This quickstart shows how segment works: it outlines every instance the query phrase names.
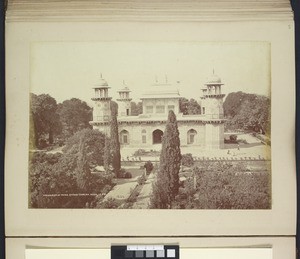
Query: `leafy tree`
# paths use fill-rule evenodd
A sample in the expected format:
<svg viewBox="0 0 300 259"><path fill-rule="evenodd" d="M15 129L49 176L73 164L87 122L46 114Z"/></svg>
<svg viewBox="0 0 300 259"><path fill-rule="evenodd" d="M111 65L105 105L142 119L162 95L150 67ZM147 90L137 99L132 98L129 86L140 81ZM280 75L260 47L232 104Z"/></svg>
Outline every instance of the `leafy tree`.
<svg viewBox="0 0 300 259"><path fill-rule="evenodd" d="M99 131L98 130L88 129L84 129L76 133L70 138L66 141L66 144L63 150L66 154L76 157L80 152L80 147L81 141L84 141L84 147L86 151L86 159L88 162L89 167L91 168L97 165L103 165L104 163L103 158L104 154L105 140L105 135Z"/></svg>
<svg viewBox="0 0 300 259"><path fill-rule="evenodd" d="M189 100L185 98L180 98L179 101L179 106L180 112L181 112L185 115L201 114L201 107L197 101L193 99L193 98Z"/></svg>
<svg viewBox="0 0 300 259"><path fill-rule="evenodd" d="M86 104L87 103L76 98L71 98L73 99L67 100L58 105L58 113L60 117L60 121L62 126L62 131L63 137L64 139L68 138L73 135L77 132L85 128L91 128L90 124L89 123L92 119L92 109Z"/></svg>
<svg viewBox="0 0 300 259"><path fill-rule="evenodd" d="M111 102L111 115L110 130L110 134L111 142L110 140L111 155L112 155L111 159L113 170L115 174L116 177L120 177L121 161L120 146L118 130L117 111L117 105L113 102Z"/></svg>
<svg viewBox="0 0 300 259"><path fill-rule="evenodd" d="M172 208L172 203L175 199L179 192L179 173L181 162L181 158L180 143L179 134L176 117L173 111L169 111L168 119L164 133L162 141L162 149L160 157L160 167L157 176L157 180L153 187L153 192L152 207L159 208Z"/></svg>
<svg viewBox="0 0 300 259"><path fill-rule="evenodd" d="M248 130L257 132L261 132L264 134L270 135L270 121L271 117L270 112L271 105L269 97L254 94L250 94L241 92L237 92L235 93L230 93L226 98L224 104L224 113L228 120L225 125L226 129L233 130Z"/></svg>
<svg viewBox="0 0 300 259"><path fill-rule="evenodd" d="M113 175L109 172L102 174L91 174L91 168L98 164L103 164L103 151L105 139L104 135L97 130L85 129L76 134L68 140L63 154L58 153L54 154L49 154L42 152L34 153L30 156L29 171L30 201L30 207L47 208L78 208L95 206L95 196L89 194L99 194L103 197L113 186ZM54 194L52 197L50 194Z"/></svg>
<svg viewBox="0 0 300 259"><path fill-rule="evenodd" d="M47 94L36 95L31 92L30 99L30 110L31 114L30 119L31 124L30 133L31 131L30 137L35 137L34 146L37 147L41 147L40 142L44 136L51 145L54 141L54 135L58 135L61 131L61 127L59 119L59 116L57 112L57 104L54 98Z"/></svg>
<svg viewBox="0 0 300 259"><path fill-rule="evenodd" d="M63 165L62 161L63 155L59 153L53 154L47 154L43 152L36 152L31 154L29 162L29 182L30 200L29 207L38 208L44 208L65 207L69 200L66 196L51 196L51 194L63 194L72 193L76 187L76 183L75 179L72 174L64 171L65 167Z"/></svg>
<svg viewBox="0 0 300 259"><path fill-rule="evenodd" d="M136 102L131 102L131 114L132 116L136 116L143 113L142 102L134 103Z"/></svg>

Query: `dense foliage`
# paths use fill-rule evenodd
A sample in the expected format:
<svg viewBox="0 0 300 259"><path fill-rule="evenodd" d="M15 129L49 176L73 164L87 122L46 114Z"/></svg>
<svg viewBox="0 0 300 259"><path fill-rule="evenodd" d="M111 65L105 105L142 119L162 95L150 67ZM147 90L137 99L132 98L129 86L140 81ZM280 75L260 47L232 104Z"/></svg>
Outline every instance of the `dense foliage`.
<svg viewBox="0 0 300 259"><path fill-rule="evenodd" d="M162 148L160 156L160 165L159 169L157 173L157 181L153 185L153 196L151 202L151 207L156 208L171 208L173 202L178 194L179 188L179 173L181 162L181 158L180 143L179 134L176 117L173 111L169 111L168 119L167 122L162 141Z"/></svg>
<svg viewBox="0 0 300 259"><path fill-rule="evenodd" d="M63 149L64 153L71 154L75 155L79 153L81 141L84 141L85 149L86 153L86 158L90 167L93 167L97 165L102 165L104 164L103 157L104 157L105 135L97 130L88 129L84 129L76 133L72 137L68 139L64 148Z"/></svg>
<svg viewBox="0 0 300 259"><path fill-rule="evenodd" d="M198 102L194 99L191 99L189 100L185 98L180 98L179 101L179 106L180 112L181 112L185 115L201 114L201 107Z"/></svg>
<svg viewBox="0 0 300 259"><path fill-rule="evenodd" d="M131 114L132 116L136 116L143 113L142 102L134 103L136 102L131 102Z"/></svg>
<svg viewBox="0 0 300 259"><path fill-rule="evenodd" d="M62 135L63 139L66 139L71 136L75 133L85 128L90 128L90 124L89 123L92 119L92 110L85 102L75 98L71 98L73 99L63 101L61 104L58 104L58 111L60 122L62 126Z"/></svg>
<svg viewBox="0 0 300 259"><path fill-rule="evenodd" d="M222 162L217 163L204 163L199 167L195 167L192 176L188 177L184 184L184 187L180 189L180 194L177 198L176 203L176 208L195 209L271 209L271 191L270 174L268 171L254 172L248 172L244 164L240 162L235 164Z"/></svg>
<svg viewBox="0 0 300 259"><path fill-rule="evenodd" d="M75 98L70 99L58 104L54 98L47 94L36 95L31 92L30 99L30 149L44 149L54 144L63 145L67 139L77 132L85 128L91 128L89 123L92 119L92 109L84 102Z"/></svg>
<svg viewBox="0 0 300 259"><path fill-rule="evenodd" d="M30 130L30 141L31 149L40 148L45 147L47 142L51 145L54 141L54 136L59 134L61 130L61 125L59 120L59 116L57 112L57 105L56 100L47 94L43 94L39 95L31 94L30 97L30 123L31 121Z"/></svg>
<svg viewBox="0 0 300 259"><path fill-rule="evenodd" d="M29 162L29 176L30 202L29 206L35 208L72 208L93 207L96 195L105 194L113 187L113 175L108 172L100 174L93 174L91 171L92 167L103 164L103 158L104 138L103 134L95 130L86 129L76 133L73 137L69 139L63 153L48 154L44 152L36 152L31 154Z"/></svg>
<svg viewBox="0 0 300 259"><path fill-rule="evenodd" d="M146 169L146 174L150 174L154 168L153 163L151 161L147 161L144 165L145 171Z"/></svg>
<svg viewBox="0 0 300 259"><path fill-rule="evenodd" d="M224 109L224 114L228 120L225 125L226 129L231 130L253 131L260 132L270 135L271 103L268 97L255 94L251 94L240 92L237 92L228 94L223 105Z"/></svg>
<svg viewBox="0 0 300 259"><path fill-rule="evenodd" d="M182 160L181 162L183 166L185 166L190 167L194 165L194 161L193 157L191 153L186 153L188 154L183 154L182 156Z"/></svg>

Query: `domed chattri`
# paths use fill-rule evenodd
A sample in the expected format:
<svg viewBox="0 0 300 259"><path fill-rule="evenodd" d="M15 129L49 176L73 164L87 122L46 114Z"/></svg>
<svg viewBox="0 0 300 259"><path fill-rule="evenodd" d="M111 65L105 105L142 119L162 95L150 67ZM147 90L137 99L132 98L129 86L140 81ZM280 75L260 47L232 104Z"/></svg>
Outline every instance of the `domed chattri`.
<svg viewBox="0 0 300 259"><path fill-rule="evenodd" d="M126 84L124 80L123 81L123 87L116 92L121 93L127 93L131 92L131 91L127 85Z"/></svg>
<svg viewBox="0 0 300 259"><path fill-rule="evenodd" d="M103 98L112 98L108 96L108 89L111 87L109 87L107 82L102 76L102 72L100 75L100 79L97 84L95 84L93 88L95 93L95 97L92 99Z"/></svg>
<svg viewBox="0 0 300 259"><path fill-rule="evenodd" d="M213 71L213 74L209 77L206 83L206 85L222 84L221 78L217 75L214 73L214 69Z"/></svg>
<svg viewBox="0 0 300 259"><path fill-rule="evenodd" d="M108 84L106 80L102 77L102 72L100 75L100 79L95 85L96 87L94 88L99 87L108 87Z"/></svg>

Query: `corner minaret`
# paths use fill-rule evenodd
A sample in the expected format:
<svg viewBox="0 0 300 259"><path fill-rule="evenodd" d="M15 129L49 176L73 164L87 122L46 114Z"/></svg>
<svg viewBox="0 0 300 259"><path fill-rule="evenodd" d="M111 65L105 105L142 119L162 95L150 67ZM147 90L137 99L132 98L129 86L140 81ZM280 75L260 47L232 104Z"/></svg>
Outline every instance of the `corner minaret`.
<svg viewBox="0 0 300 259"><path fill-rule="evenodd" d="M205 145L207 149L222 149L224 146L224 124L223 99L226 94L223 94L221 89L223 84L220 78L214 72L209 78L205 84L204 88L202 89L203 93L201 104L202 114L205 119L206 123L205 136Z"/></svg>
<svg viewBox="0 0 300 259"><path fill-rule="evenodd" d="M111 118L111 109L110 107L111 97L109 97L108 92L109 87L107 82L102 78L102 74L101 74L99 82L93 87L94 91L94 95L95 94L93 98L90 98L94 101L93 116L93 122L109 122Z"/></svg>
<svg viewBox="0 0 300 259"><path fill-rule="evenodd" d="M127 85L126 85L124 81L123 80L123 85L122 89L118 90L119 96L118 100L117 98L118 106L118 116L124 117L125 116L130 116L131 114L131 102L132 98L130 98L130 92L131 92Z"/></svg>
<svg viewBox="0 0 300 259"><path fill-rule="evenodd" d="M206 116L206 118L211 119L223 119L224 117L223 104L223 99L225 95L225 94L222 93L222 86L224 85L219 77L213 72L213 73L205 84L205 87L201 89L203 92L201 106L202 104L202 114Z"/></svg>

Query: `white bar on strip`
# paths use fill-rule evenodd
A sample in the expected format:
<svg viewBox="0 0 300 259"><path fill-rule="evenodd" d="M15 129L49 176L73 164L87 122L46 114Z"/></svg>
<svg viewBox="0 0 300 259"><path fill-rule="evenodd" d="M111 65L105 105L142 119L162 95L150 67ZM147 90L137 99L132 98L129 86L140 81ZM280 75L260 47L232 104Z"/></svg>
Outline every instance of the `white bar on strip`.
<svg viewBox="0 0 300 259"><path fill-rule="evenodd" d="M130 251L137 251L144 250L142 251L149 250L164 250L164 245L127 245L127 250Z"/></svg>

